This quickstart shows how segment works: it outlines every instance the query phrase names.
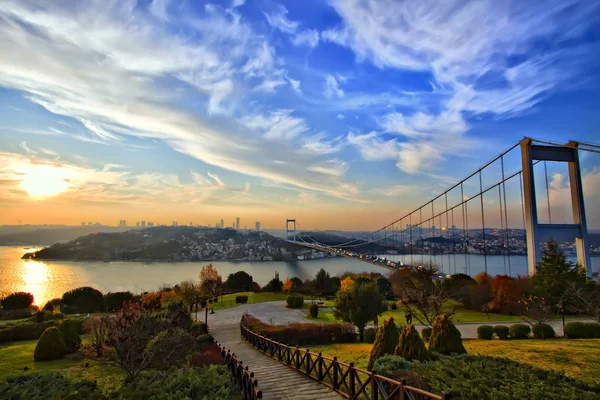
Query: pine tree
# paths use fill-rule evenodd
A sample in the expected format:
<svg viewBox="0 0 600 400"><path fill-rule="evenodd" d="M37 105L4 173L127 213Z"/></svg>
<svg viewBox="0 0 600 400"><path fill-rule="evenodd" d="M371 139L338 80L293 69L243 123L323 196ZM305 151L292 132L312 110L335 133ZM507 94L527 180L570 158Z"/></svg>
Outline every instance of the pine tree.
<svg viewBox="0 0 600 400"><path fill-rule="evenodd" d="M442 315L437 317L433 323L431 336L429 342L429 351L436 352L447 355L454 354L463 354L467 352L463 345L460 332L450 320L447 314Z"/></svg>
<svg viewBox="0 0 600 400"><path fill-rule="evenodd" d="M369 361L367 369L371 370L376 359L387 354L394 354L394 352L399 340L399 333L392 317L391 319L386 320L378 330L375 341L371 350Z"/></svg>
<svg viewBox="0 0 600 400"><path fill-rule="evenodd" d="M395 350L395 355L402 357L407 360L417 360L422 361L430 358L429 352L426 348L424 343L413 324L410 324L403 327L400 333L399 339L399 343Z"/></svg>

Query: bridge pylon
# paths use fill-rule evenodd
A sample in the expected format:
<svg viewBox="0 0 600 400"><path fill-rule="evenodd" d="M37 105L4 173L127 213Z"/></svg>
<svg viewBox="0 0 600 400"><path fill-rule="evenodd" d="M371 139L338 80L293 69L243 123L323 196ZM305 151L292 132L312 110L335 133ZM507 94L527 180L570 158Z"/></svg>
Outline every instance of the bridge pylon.
<svg viewBox="0 0 600 400"><path fill-rule="evenodd" d="M290 237L293 237L293 241L296 241L296 220L294 219L288 219L286 220L285 239L290 241Z"/></svg>

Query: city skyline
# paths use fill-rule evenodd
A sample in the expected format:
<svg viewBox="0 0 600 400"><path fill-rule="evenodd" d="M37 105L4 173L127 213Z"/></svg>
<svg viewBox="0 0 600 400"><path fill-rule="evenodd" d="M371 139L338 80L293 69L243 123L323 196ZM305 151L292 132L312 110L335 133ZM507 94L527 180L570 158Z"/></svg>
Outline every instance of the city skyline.
<svg viewBox="0 0 600 400"><path fill-rule="evenodd" d="M288 217L297 219L299 229L374 229L404 215L464 177L525 136L566 143L570 139L596 143L600 133L600 61L594 56L600 48L600 30L595 22L600 14L600 3L581 0L536 2L450 1L443 3L359 0L254 3L238 0L213 3L184 0L108 1L91 0L76 5L35 0L7 0L0 3L0 50L12 56L0 58L0 224L17 225L18 221L78 225L83 221L117 226L121 220L171 225L175 222L254 228L258 219L264 228L279 229ZM553 221L569 224L567 170L551 163L538 177L540 207L551 199ZM581 159L589 229L600 228L600 155L586 152ZM517 187L510 187L508 215L513 228L519 228L521 207ZM501 226L496 214L490 212L485 225ZM509 169L519 168L519 156L506 159ZM490 210L497 206L492 198L485 200Z"/></svg>

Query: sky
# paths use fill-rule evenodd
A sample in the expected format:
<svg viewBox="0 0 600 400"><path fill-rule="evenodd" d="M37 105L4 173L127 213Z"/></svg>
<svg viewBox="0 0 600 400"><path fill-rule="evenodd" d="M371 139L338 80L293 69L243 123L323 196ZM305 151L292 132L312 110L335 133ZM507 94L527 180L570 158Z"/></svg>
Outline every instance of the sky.
<svg viewBox="0 0 600 400"><path fill-rule="evenodd" d="M173 221L208 225L224 219L227 226L239 216L242 226L253 227L256 220L266 228L283 228L286 218L296 218L299 229L372 229L398 218L449 187L526 136L565 143L569 140L600 143L600 2L584 0L494 1L306 0L302 1L234 0L207 2L193 0L2 0L0 8L0 224L98 222L115 226L122 218L132 225L141 220L169 224ZM600 158L598 154L586 153L581 158L589 226L600 227ZM556 201L555 219L568 214L568 177L564 166L548 164L549 190L540 194ZM507 167L520 169L516 156ZM507 195L517 201L517 189Z"/></svg>

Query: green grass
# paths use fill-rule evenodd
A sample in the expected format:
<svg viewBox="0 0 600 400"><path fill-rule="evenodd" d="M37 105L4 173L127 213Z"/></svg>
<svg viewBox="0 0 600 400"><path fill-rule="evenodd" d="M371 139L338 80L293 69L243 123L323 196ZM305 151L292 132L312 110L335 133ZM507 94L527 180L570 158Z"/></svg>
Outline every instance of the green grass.
<svg viewBox="0 0 600 400"><path fill-rule="evenodd" d="M91 360L72 360L64 359L52 361L34 362L33 355L37 340L31 341L19 341L0 345L0 382L9 376L14 376L48 372L60 372L69 378L78 380L85 379L97 382L100 388L107 394L120 389L124 376L122 372L116 367L104 364ZM83 337L85 343L87 338Z"/></svg>
<svg viewBox="0 0 600 400"><path fill-rule="evenodd" d="M600 387L600 339L570 339L558 338L546 340L531 339L521 340L464 340L463 342L468 354L499 357L504 357L520 363L526 364L549 370L562 371L568 376L595 386ZM337 356L338 360L347 363L354 362L357 367L366 368L372 344L352 343L350 344L334 344L310 347L311 352L319 353L331 357Z"/></svg>
<svg viewBox="0 0 600 400"><path fill-rule="evenodd" d="M209 306L210 308L214 307L215 312L217 310L235 307L239 305L235 303L236 296L244 295L248 296L248 303L250 304L271 301L285 300L289 294L283 293L257 292L259 293L251 292L242 292L239 293L223 295L222 298L220 296L218 302Z"/></svg>

